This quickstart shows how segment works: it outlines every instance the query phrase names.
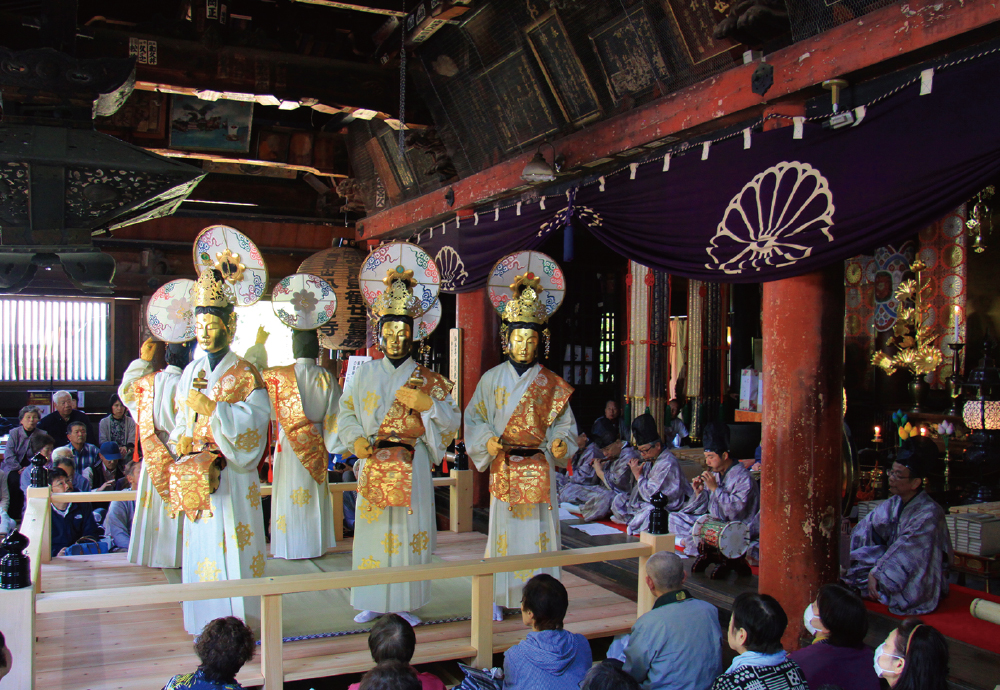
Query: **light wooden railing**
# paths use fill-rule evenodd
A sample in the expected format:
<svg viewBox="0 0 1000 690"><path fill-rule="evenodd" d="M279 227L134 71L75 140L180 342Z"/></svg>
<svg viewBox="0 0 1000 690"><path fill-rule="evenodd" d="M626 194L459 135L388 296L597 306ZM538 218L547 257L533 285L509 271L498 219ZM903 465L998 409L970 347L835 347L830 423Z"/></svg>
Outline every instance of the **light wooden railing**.
<svg viewBox="0 0 1000 690"><path fill-rule="evenodd" d="M673 549L674 536L642 534L639 542L496 558L443 562L412 566L208 582L140 586L40 594L37 588L41 573L35 564L43 560L45 535L51 512L48 508L48 489L29 490L25 533L29 536L34 587L10 592L0 591L0 617L7 621L11 613L29 619L14 627L15 639L8 638L8 645L16 644L16 659L27 661L20 669L20 681L11 687L34 688L34 614L149 605L232 597L261 597L261 668L266 690L281 690L284 682L282 647L282 595L366 586L467 577L472 579L470 646L456 645L456 658L470 658L476 667L491 666L493 651L493 628L494 574L639 557L639 591L637 617L652 609L653 596L644 585L646 562L654 552ZM129 492L107 492L97 495L100 499L127 500ZM91 494L64 494L60 497L92 502ZM451 486L453 477L434 481Z"/></svg>

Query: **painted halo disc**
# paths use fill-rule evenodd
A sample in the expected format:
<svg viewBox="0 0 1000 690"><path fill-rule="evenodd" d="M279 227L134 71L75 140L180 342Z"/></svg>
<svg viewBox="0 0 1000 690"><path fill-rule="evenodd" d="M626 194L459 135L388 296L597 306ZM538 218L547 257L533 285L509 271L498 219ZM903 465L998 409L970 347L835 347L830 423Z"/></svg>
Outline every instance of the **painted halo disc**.
<svg viewBox="0 0 1000 690"><path fill-rule="evenodd" d="M413 337L414 341L421 341L430 336L440 323L441 319L442 309L440 299L436 299L433 305L425 313L415 320Z"/></svg>
<svg viewBox="0 0 1000 690"><path fill-rule="evenodd" d="M550 318L559 307L565 296L565 279L559 264L546 254L537 251L528 250L508 254L495 264L489 275L488 282L488 293L490 301L498 313L502 315L505 303L514 297L510 287L516 277L530 272L540 279L542 290L539 297L545 305Z"/></svg>
<svg viewBox="0 0 1000 690"><path fill-rule="evenodd" d="M329 283L315 275L304 273L297 273L280 280L272 292L272 308L276 316L286 325L295 330L314 330L329 322L334 316L337 306L336 294Z"/></svg>
<svg viewBox="0 0 1000 690"><path fill-rule="evenodd" d="M234 228L223 225L213 225L202 230L194 241L193 258L195 268L198 275L208 268L220 268L231 290L231 294L236 306L249 306L255 303L262 297L268 281L267 267L258 248L245 234Z"/></svg>
<svg viewBox="0 0 1000 690"><path fill-rule="evenodd" d="M195 339L195 319L193 297L195 281L188 279L178 279L169 282L157 289L148 303L146 315L147 325L154 336L163 341L170 343L182 343Z"/></svg>
<svg viewBox="0 0 1000 690"><path fill-rule="evenodd" d="M417 245L406 242L393 242L378 247L366 257L359 275L361 290L366 303L370 307L376 298L387 289L383 281L388 270L402 268L402 271L412 270L417 283L412 292L420 300L422 312L431 309L439 294L440 277L437 265L426 251Z"/></svg>

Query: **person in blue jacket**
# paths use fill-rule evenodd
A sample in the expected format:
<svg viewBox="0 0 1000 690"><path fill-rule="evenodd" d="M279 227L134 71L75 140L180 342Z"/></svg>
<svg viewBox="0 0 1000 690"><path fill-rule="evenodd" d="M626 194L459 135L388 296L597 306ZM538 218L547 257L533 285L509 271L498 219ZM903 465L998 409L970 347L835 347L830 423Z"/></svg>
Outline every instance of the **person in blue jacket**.
<svg viewBox="0 0 1000 690"><path fill-rule="evenodd" d="M102 536L89 503L71 503L57 501L58 494L72 491L71 480L63 469L57 467L49 471L49 481L52 493L51 553L53 557L63 555L65 548L77 543L97 542Z"/></svg>

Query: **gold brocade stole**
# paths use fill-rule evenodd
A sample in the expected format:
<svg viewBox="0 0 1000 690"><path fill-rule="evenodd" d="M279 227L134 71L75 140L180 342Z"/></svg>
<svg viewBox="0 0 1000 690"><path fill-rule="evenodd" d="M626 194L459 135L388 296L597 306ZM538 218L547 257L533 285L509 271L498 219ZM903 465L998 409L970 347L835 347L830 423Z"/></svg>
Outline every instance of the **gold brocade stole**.
<svg viewBox="0 0 1000 690"><path fill-rule="evenodd" d="M262 375L279 424L284 431L289 444L303 466L317 483L321 483L326 476L328 460L324 439L313 422L305 416L302 400L294 370L295 364L266 369Z"/></svg>
<svg viewBox="0 0 1000 690"><path fill-rule="evenodd" d="M550 503L550 474L549 465L543 452L536 453L516 462L508 462L507 450L519 448L541 448L544 443L547 430L564 409L573 391L571 386L544 366L538 373L521 399L510 418L500 439L504 448L491 463L490 474L490 492L494 497L511 505L545 503Z"/></svg>
<svg viewBox="0 0 1000 690"><path fill-rule="evenodd" d="M215 402L225 402L229 403L245 401L255 389L266 388L255 366L241 358L214 384L212 397ZM211 415L199 415L196 422L193 437L193 447L199 449L209 446L217 447L211 427ZM200 440L201 446L197 445Z"/></svg>
<svg viewBox="0 0 1000 690"><path fill-rule="evenodd" d="M169 478L168 469L173 460L171 453L156 433L153 410L155 381L156 372L143 376L134 383L132 389L138 401L138 422L140 441L143 453L143 461L146 465L148 475L154 488L164 501L169 501Z"/></svg>
<svg viewBox="0 0 1000 690"><path fill-rule="evenodd" d="M412 483L412 452L402 445L388 448L379 448L365 461L358 484L358 491L369 504L381 508L410 506ZM376 441L404 444L412 448L425 432L420 414L407 408L398 400L394 399L376 434ZM422 377L424 383L417 389L427 394L434 400L441 401L449 395L453 386L452 382L440 375L418 364L413 374Z"/></svg>

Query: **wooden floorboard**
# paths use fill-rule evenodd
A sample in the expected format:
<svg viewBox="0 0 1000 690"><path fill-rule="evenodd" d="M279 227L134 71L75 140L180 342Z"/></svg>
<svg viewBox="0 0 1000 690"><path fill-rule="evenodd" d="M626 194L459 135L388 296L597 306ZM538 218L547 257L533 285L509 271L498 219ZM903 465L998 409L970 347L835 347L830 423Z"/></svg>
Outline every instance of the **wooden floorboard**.
<svg viewBox="0 0 1000 690"><path fill-rule="evenodd" d="M193 671L199 663L192 647L192 637L184 631L182 606L178 603L143 608L135 607L43 614L36 617L37 686L52 690L135 690L161 687L173 674ZM53 592L166 583L163 571L129 564L122 553L97 556L58 558L42 567L43 592ZM363 672L372 667L366 634L293 642L283 644L285 678L289 681ZM634 621L635 602L567 571L562 578L571 600L565 628L594 639L627 632ZM416 665L472 657L470 622L461 621L417 628ZM444 560L482 559L487 537L477 532L458 534L440 531L435 554ZM518 614L494 624L494 652L501 652L523 639L527 632ZM237 678L246 687L259 686L262 682L259 653ZM350 551L351 539L338 543L337 551Z"/></svg>

